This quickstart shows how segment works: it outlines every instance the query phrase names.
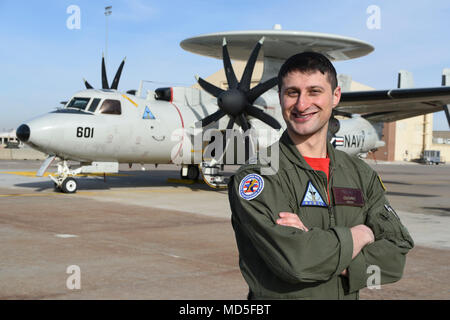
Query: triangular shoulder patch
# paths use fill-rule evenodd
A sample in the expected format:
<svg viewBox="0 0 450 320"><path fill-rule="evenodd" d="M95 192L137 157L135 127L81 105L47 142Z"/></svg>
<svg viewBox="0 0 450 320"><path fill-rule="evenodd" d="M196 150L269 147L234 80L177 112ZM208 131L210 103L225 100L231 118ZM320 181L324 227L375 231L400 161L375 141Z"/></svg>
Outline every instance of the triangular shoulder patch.
<svg viewBox="0 0 450 320"><path fill-rule="evenodd" d="M323 200L321 196L314 185L309 180L305 194L302 201L301 206L314 206L327 207L327 205Z"/></svg>

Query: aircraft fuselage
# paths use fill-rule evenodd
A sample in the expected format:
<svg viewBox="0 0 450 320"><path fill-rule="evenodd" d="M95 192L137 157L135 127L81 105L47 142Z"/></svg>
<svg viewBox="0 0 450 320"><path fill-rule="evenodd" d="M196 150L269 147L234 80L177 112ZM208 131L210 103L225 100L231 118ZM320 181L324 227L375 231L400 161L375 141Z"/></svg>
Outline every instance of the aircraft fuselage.
<svg viewBox="0 0 450 320"><path fill-rule="evenodd" d="M28 129L28 137L23 137L22 126L18 128L18 136L22 136L24 142L45 153L58 156L62 159L84 162L98 161L126 163L172 163L174 156L181 152L182 143L189 143L187 136L181 137L180 132L193 129L195 123L217 110L217 106L207 101L195 104L181 101L171 101L157 100L152 97L145 99L111 90L90 90L78 91L65 107L33 119L24 124ZM360 117L340 120L340 129L335 135L336 148L353 155L370 151L380 145L379 134L373 124ZM269 92L256 101L285 127L279 108L274 102L277 98L274 92ZM104 105L106 100L119 102L120 112L105 113ZM83 102L90 100L82 109L68 107L72 100L77 98ZM251 119L252 127L260 129L265 127L259 120ZM219 122L214 127L221 129L223 125ZM198 89L191 89L193 94L197 94ZM96 110L93 105L96 98L96 103Z"/></svg>

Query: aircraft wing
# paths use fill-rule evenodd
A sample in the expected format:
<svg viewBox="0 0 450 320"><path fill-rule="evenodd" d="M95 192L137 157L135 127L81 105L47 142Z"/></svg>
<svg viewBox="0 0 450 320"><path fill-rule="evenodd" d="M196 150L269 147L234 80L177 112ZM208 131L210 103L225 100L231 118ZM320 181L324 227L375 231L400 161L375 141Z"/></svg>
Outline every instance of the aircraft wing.
<svg viewBox="0 0 450 320"><path fill-rule="evenodd" d="M440 87L420 88L365 91L345 92L342 93L341 100L336 110L341 112L362 114L363 117L371 121L378 121L389 122L408 118L434 112L445 110L450 126L450 117L448 105L450 105L450 87L445 87Z"/></svg>

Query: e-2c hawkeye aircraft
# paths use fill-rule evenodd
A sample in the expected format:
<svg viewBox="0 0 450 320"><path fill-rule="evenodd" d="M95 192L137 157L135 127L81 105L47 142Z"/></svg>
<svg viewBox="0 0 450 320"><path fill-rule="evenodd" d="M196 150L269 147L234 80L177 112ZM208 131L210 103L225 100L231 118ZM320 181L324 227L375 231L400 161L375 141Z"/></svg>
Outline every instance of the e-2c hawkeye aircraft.
<svg viewBox="0 0 450 320"><path fill-rule="evenodd" d="M375 50L372 46L359 40L335 35L307 32L276 30L260 31L243 31L208 34L187 39L181 42L181 47L190 52L222 59L229 89L222 89L198 77L198 83L203 90L190 87L160 88L143 95L141 82L139 89L123 93L117 90L125 59L121 63L110 87L107 78L104 59L102 59L102 89L95 89L84 79L86 89L75 93L63 107L28 121L17 128L17 137L23 142L49 155L36 175L42 176L54 159L59 158L58 173L49 176L54 182L56 188L66 193L77 192L76 175L86 173L109 173L118 172L120 163L161 164L176 163L181 165L182 178L197 179L200 171L206 183L214 188L226 186L224 177L221 173L224 164L224 154L231 153L230 140L235 139L229 132L245 133L251 131L257 133L237 140L243 141L246 149L244 160L248 160L252 153L274 142L285 128L278 97L276 76L281 65L289 56L304 51L313 51L323 53L332 61L348 60L366 55ZM329 125L329 138L335 147L353 155L363 154L383 146L382 135L383 123L444 110L449 121L450 87L450 70L445 68L441 87L347 92L343 92L340 103L335 109ZM251 77L257 59L262 59L265 64L260 84L251 88ZM215 139L223 149L222 158L204 156L204 151ZM238 60L248 60L240 81L236 77L230 58ZM227 133L223 138L211 135L205 140L204 133L209 129ZM80 166L70 167L67 160L78 161ZM345 87L347 78L341 76L339 86ZM277 134L269 136L259 133L268 131ZM200 136L200 145L193 142ZM334 115L345 117L338 120ZM237 160L233 155L232 162Z"/></svg>

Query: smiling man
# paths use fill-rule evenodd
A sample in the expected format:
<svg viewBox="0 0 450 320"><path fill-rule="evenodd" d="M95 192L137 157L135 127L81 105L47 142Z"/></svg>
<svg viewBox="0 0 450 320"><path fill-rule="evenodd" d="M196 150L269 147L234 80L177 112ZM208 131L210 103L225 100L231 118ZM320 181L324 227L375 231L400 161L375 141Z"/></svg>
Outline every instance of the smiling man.
<svg viewBox="0 0 450 320"><path fill-rule="evenodd" d="M239 263L243 276L249 287L248 299L357 299L361 288L398 281L402 276L407 253L414 245L412 239L385 197L385 191L379 176L361 160L334 149L327 140L328 123L333 109L339 102L341 91L337 84L335 68L327 58L319 53L305 52L293 56L284 63L279 72L278 79L280 104L287 128L275 147L279 148L279 171L272 175L262 175L260 165L243 165L229 182L229 199L232 212L232 222L239 252Z"/></svg>

